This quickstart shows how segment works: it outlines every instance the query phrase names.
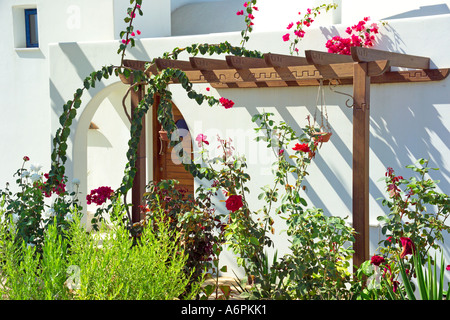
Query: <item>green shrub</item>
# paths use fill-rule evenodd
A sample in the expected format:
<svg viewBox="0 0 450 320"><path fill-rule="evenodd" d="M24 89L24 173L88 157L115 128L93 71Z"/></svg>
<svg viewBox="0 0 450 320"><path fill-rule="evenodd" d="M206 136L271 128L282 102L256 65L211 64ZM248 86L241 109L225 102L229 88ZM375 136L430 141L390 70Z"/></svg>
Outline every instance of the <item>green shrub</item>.
<svg viewBox="0 0 450 320"><path fill-rule="evenodd" d="M81 224L79 213L72 212L73 220L64 238L59 234L56 224L50 224L45 233L41 253L37 252L35 247L23 242L19 245L14 241L16 229L14 224L6 219L2 219L0 237L1 253L1 286L0 293L3 299L16 300L52 300L59 299L106 300L110 299L151 300L176 299L181 296L187 299L197 296L199 290L199 284L192 285L190 292L185 291L190 278L184 274L184 269L187 257L178 244L169 240L179 236L168 230L168 225L160 222L158 234L152 232L151 228L144 228L137 244L133 245L133 241L124 225L118 222L110 227L102 226L99 233L92 234L87 232Z"/></svg>

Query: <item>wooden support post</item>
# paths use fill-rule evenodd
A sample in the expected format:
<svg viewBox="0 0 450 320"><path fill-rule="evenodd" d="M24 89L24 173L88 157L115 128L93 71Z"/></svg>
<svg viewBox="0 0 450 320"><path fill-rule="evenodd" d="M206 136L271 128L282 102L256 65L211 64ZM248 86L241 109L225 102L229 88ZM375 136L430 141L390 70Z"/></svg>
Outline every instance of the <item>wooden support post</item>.
<svg viewBox="0 0 450 320"><path fill-rule="evenodd" d="M369 139L370 117L370 78L368 74L368 63L356 63L354 66L353 91L354 95L353 120L353 209L353 227L357 233L355 237L355 253L353 259L353 264L355 268L360 266L363 262L369 259Z"/></svg>
<svg viewBox="0 0 450 320"><path fill-rule="evenodd" d="M142 129L136 157L136 167L137 171L135 177L133 181L132 194L132 223L138 222L142 219L139 206L142 204L142 197L145 192L146 182L146 137L145 116L142 120ZM139 86L139 89L136 91L131 89L131 102L132 112L134 115L134 109L138 106L139 102L143 99L144 93L144 86Z"/></svg>

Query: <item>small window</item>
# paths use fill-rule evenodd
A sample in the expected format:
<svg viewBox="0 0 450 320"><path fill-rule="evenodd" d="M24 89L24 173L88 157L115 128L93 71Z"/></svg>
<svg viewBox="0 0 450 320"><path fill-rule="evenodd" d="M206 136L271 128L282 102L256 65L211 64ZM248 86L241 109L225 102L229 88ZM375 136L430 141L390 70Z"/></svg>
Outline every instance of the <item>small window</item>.
<svg viewBox="0 0 450 320"><path fill-rule="evenodd" d="M37 12L37 9L25 9L25 16L26 38L26 47L39 47L38 36Z"/></svg>

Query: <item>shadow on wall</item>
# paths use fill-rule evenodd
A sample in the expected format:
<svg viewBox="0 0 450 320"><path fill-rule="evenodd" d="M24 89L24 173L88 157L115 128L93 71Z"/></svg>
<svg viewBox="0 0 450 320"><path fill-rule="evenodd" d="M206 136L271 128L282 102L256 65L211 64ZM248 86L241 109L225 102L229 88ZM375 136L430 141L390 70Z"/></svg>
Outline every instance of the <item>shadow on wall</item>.
<svg viewBox="0 0 450 320"><path fill-rule="evenodd" d="M224 1L203 3L193 3L185 5L173 11L171 19L172 23L171 27L172 31L172 36L191 35L214 33L242 31L245 27L245 23L243 21L242 17L236 15L237 11L242 8L243 0L228 0ZM200 17L210 16L214 14L214 19L197 19Z"/></svg>
<svg viewBox="0 0 450 320"><path fill-rule="evenodd" d="M409 11L392 16L382 18L387 20L390 19L399 19L408 18L419 17L437 15L446 14L450 13L450 9L448 8L447 4L438 4L436 5L422 6L418 9Z"/></svg>
<svg viewBox="0 0 450 320"><path fill-rule="evenodd" d="M449 152L447 143L450 139L450 135L445 116L450 108L450 99L446 88L450 80L446 79L442 82L414 84L382 84L371 85L371 126L370 137L371 175L370 180L371 218L374 222L376 217L388 211L376 199L386 197L383 182L377 181L384 176L386 167L392 167L398 175L411 177L414 173L405 167L420 158L429 158L430 166L441 168L430 175L435 180L441 180L437 187L447 193L450 188L450 178L449 164L446 158ZM351 136L352 110L346 107L343 98L329 95L327 99L330 124L333 134L329 144L323 147L314 160L315 173L305 180L311 205L322 208L328 214L334 215L352 211L351 177L344 176L352 166L352 140ZM293 129L299 132L306 123L305 119L308 114L313 115L316 107L315 92L310 89L297 88L293 89L264 90L254 89L259 91L227 90L226 95L235 101L243 100L247 94L255 98L251 106L245 106L250 116L262 112L263 108L274 109L282 120L292 125ZM318 186L316 173L322 176L326 185ZM298 107L295 117L290 110L289 105ZM337 207L335 202L329 200L339 198L341 202ZM322 191L331 189L334 195Z"/></svg>

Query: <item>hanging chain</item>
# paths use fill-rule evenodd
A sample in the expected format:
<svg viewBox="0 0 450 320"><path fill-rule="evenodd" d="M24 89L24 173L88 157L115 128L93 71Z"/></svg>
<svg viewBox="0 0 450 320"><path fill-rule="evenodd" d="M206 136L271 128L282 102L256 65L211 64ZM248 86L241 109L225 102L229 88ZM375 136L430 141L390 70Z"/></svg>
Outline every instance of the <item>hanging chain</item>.
<svg viewBox="0 0 450 320"><path fill-rule="evenodd" d="M331 133L331 129L329 125L328 120L327 107L325 101L325 93L323 87L323 79L318 80L320 81L316 99L316 107L314 115L314 124L318 123L317 120L317 112L319 101L319 97L320 99L320 112L321 120L320 129L324 129L325 128ZM326 126L323 124L326 120ZM324 122L324 117L325 115L325 120Z"/></svg>

